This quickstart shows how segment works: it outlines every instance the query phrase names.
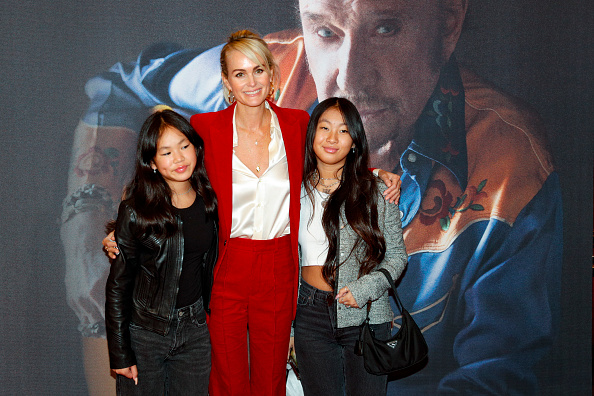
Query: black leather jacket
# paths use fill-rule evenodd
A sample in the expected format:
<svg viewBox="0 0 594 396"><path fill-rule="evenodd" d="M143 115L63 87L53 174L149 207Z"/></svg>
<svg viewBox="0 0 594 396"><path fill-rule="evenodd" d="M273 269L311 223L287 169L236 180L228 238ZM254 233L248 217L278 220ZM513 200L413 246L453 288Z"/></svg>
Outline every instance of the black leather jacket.
<svg viewBox="0 0 594 396"><path fill-rule="evenodd" d="M106 328L109 351L110 365L112 369L125 368L136 364L136 359L131 348L129 326L131 321L140 326L161 335L166 335L169 331L177 298L178 286L183 261L184 243L181 218L177 217L178 231L169 238L150 236L140 241L136 235L136 211L125 201L120 204L116 225L115 234L120 253L111 265L106 287ZM217 228L215 223L212 243L204 258L202 290L205 310L209 312L208 307L213 278L213 270L217 257Z"/></svg>

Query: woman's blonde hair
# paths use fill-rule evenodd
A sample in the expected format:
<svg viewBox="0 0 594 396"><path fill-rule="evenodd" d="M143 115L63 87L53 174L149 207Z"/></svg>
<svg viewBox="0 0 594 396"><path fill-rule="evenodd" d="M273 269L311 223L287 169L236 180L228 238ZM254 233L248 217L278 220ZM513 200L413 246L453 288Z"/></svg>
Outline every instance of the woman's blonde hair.
<svg viewBox="0 0 594 396"><path fill-rule="evenodd" d="M220 63L222 74L228 79L228 75L226 59L227 53L232 50L236 50L240 52L253 62L262 65L267 73L272 76L270 97L275 100L275 95L279 88L280 84L280 70L278 65L275 61L271 52L267 44L259 35L248 30L241 30L231 34L221 52L220 59ZM223 88L225 99L229 105L232 103L231 94L224 83ZM261 64L262 61L265 63Z"/></svg>

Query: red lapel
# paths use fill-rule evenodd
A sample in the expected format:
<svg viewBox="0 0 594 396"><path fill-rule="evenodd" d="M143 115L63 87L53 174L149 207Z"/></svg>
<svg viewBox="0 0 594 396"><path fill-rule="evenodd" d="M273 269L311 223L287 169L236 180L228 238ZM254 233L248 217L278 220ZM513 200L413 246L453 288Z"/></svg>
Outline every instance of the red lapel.
<svg viewBox="0 0 594 396"><path fill-rule="evenodd" d="M285 147L287 159L290 182L290 206L289 210L292 247L296 268L298 268L298 256L297 252L299 219L300 215L300 196L304 158L304 135L305 131L301 131L301 127L300 120L296 119L291 112L270 103L277 116L281 130ZM298 278L298 270L296 276Z"/></svg>
<svg viewBox="0 0 594 396"><path fill-rule="evenodd" d="M232 174L233 132L232 121L235 104L225 109L216 113L210 126L210 136L212 152L212 162L210 165L210 181L216 191L219 204L219 215L221 231L225 238L229 237L231 228L232 210Z"/></svg>
<svg viewBox="0 0 594 396"><path fill-rule="evenodd" d="M270 104L276 114L279 121L279 125L282 134L286 152L292 192L294 188L300 189L302 169L303 167L303 159L302 157L303 147L300 147L301 143L301 134L299 127L298 121L293 117L291 113L271 103Z"/></svg>

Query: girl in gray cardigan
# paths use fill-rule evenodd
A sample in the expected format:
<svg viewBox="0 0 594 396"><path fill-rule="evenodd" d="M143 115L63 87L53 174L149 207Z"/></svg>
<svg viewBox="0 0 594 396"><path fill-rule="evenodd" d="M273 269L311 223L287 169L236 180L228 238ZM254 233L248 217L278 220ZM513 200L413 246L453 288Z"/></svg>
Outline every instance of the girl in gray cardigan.
<svg viewBox="0 0 594 396"><path fill-rule="evenodd" d="M368 169L369 151L365 133L359 113L351 102L342 98L330 98L320 102L311 115L306 138L305 163L301 202L301 217L299 231L301 278L297 310L294 326L295 348L305 395L386 395L387 376L376 376L366 372L362 357L355 355L354 350L360 327L366 316L365 304L371 303L370 322L378 339L389 339L393 317L388 298L389 281L376 269L386 268L395 280L400 276L407 262L398 206L386 202L381 195L385 188Z"/></svg>

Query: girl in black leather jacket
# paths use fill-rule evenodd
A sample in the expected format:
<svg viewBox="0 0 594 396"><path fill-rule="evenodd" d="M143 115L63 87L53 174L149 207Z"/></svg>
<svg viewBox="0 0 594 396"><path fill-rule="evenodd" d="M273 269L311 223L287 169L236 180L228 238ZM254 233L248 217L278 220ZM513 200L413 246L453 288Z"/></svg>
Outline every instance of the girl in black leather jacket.
<svg viewBox="0 0 594 396"><path fill-rule="evenodd" d="M145 122L139 134L134 177L125 190L124 199L119 208L115 234L120 253L112 264L106 287L106 327L111 368L117 373L118 394L136 394L207 395L210 369L210 343L206 317L217 247L217 202L204 168L203 141L184 118L169 109L153 113Z"/></svg>

